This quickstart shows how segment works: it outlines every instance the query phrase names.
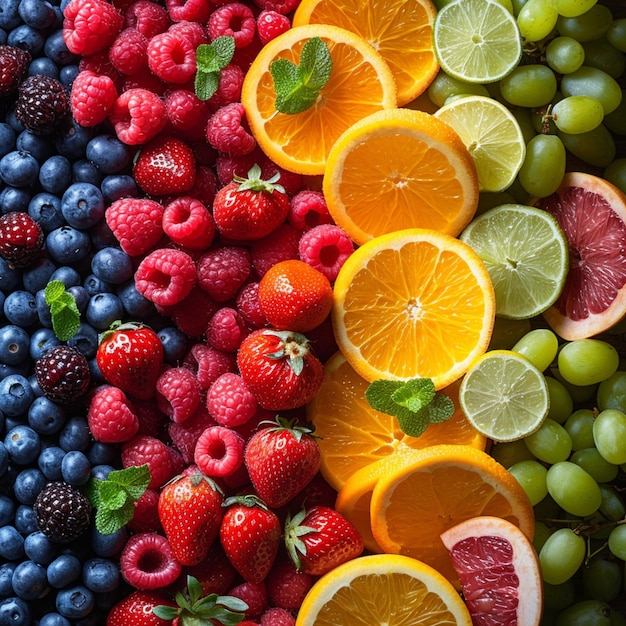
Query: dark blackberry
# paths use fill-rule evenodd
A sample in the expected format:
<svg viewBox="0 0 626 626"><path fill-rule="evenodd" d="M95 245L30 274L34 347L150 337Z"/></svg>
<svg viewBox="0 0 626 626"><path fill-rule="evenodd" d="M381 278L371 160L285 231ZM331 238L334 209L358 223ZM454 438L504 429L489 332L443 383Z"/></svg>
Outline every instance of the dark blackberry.
<svg viewBox="0 0 626 626"><path fill-rule="evenodd" d="M75 400L83 394L89 386L90 380L90 373L88 361L84 355L76 349L66 345L60 345L51 349L35 362L35 372L38 385L45 396L49 399L60 404L67 404Z"/></svg>
<svg viewBox="0 0 626 626"><path fill-rule="evenodd" d="M27 71L31 61L31 55L28 51L9 45L0 45L0 97L8 95L17 89L21 80Z"/></svg>
<svg viewBox="0 0 626 626"><path fill-rule="evenodd" d="M40 258L44 245L44 235L40 225L26 213L15 210L0 217L0 256L12 266L22 268L32 265Z"/></svg>
<svg viewBox="0 0 626 626"><path fill-rule="evenodd" d="M90 523L91 515L91 506L89 500L78 488L61 481L56 481L48 484L40 491L33 506L38 526L42 533L54 541L61 543L69 543L81 536L87 529Z"/></svg>
<svg viewBox="0 0 626 626"><path fill-rule="evenodd" d="M51 133L66 117L69 111L69 103L67 93L61 82L54 78L42 75L32 75L25 79L21 84L18 91L18 97L15 114L19 121L34 134L43 135Z"/></svg>

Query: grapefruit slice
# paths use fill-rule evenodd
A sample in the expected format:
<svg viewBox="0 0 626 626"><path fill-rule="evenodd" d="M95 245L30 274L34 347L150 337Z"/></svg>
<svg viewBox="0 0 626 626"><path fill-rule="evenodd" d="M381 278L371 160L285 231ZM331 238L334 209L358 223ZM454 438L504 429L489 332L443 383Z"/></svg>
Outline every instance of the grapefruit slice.
<svg viewBox="0 0 626 626"><path fill-rule="evenodd" d="M517 526L502 518L490 516L478 516L459 523L441 534L441 540L449 552L452 563L459 577L464 598L471 615L473 626L497 626L501 625L538 626L541 621L543 602L543 585L536 552L531 542Z"/></svg>
<svg viewBox="0 0 626 626"><path fill-rule="evenodd" d="M551 213L565 233L569 248L570 267L562 293L553 306L543 313L544 318L557 334L569 341L594 336L611 328L626 315L626 196L615 186L602 178L582 172L572 172L566 174L558 190L552 195L534 200L533 204Z"/></svg>

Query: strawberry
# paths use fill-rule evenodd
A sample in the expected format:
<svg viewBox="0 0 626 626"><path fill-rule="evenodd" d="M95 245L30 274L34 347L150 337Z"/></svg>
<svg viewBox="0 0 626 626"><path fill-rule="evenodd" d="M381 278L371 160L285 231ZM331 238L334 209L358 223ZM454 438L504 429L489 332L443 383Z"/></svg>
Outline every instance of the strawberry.
<svg viewBox="0 0 626 626"><path fill-rule="evenodd" d="M249 170L247 179L234 174L232 181L218 191L213 202L213 215L218 231L225 237L235 240L256 240L265 237L283 223L289 213L290 201L282 185L276 184L280 176L279 172L267 180L262 179L261 168L256 164Z"/></svg>
<svg viewBox="0 0 626 626"><path fill-rule="evenodd" d="M102 334L96 355L96 362L105 380L109 383L121 389L130 395L140 399L147 400L154 395L157 381L163 364L163 346L157 334L150 328L139 323L126 323L114 322L109 330Z"/></svg>
<svg viewBox="0 0 626 626"><path fill-rule="evenodd" d="M142 591L134 591L112 607L107 617L106 626L127 626L132 623L135 626L167 626L171 622L156 615L152 610L158 606L174 606L171 602L165 598L154 592Z"/></svg>
<svg viewBox="0 0 626 626"><path fill-rule="evenodd" d="M285 542L291 558L298 570L311 575L319 576L344 563L359 556L363 551L364 547L363 540L354 526L339 512L329 507L318 505L307 510L303 509L292 518L288 517L285 524Z"/></svg>
<svg viewBox="0 0 626 626"><path fill-rule="evenodd" d="M228 498L224 501L224 505L229 507L223 517L220 529L220 540L226 555L239 574L248 582L259 583L263 581L269 572L276 558L278 552L282 530L280 522L276 514L272 511L256 496L250 494Z"/></svg>
<svg viewBox="0 0 626 626"><path fill-rule="evenodd" d="M141 189L149 195L160 196L171 194L181 194L191 189L195 182L197 166L195 157L192 149L186 142L178 138L167 136L159 136L148 142L141 151L135 163L133 170L133 176Z"/></svg>
<svg viewBox="0 0 626 626"><path fill-rule="evenodd" d="M323 366L311 350L309 340L300 333L289 331L279 331L272 329L258 329L243 339L237 353L237 364L242 378L262 408L276 411L293 409L302 406L311 400L317 392L323 380Z"/></svg>
<svg viewBox="0 0 626 626"><path fill-rule="evenodd" d="M175 477L163 487L159 498L158 513L166 536L177 559L184 565L196 565L206 557L219 531L223 513L222 505L223 494L214 481L196 469L182 476Z"/></svg>
<svg viewBox="0 0 626 626"><path fill-rule="evenodd" d="M245 464L251 481L259 497L271 508L280 508L306 487L320 469L320 451L316 440L312 435L310 429L295 423L296 420L288 421L278 416L275 425L256 432L248 441L244 454Z"/></svg>

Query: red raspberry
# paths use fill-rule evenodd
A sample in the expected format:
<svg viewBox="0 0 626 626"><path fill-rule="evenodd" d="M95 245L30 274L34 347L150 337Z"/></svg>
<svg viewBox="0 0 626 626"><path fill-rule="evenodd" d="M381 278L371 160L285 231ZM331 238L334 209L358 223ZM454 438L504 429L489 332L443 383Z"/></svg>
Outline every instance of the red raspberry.
<svg viewBox="0 0 626 626"><path fill-rule="evenodd" d="M295 566L288 558L277 560L265 581L270 599L273 604L288 611L297 611L301 605L304 598L313 584L314 578L310 575L298 571Z"/></svg>
<svg viewBox="0 0 626 626"><path fill-rule="evenodd" d="M72 85L70 95L70 104L72 115L78 124L84 127L93 127L105 121L118 96L114 81L108 75L99 75L90 70L82 70L77 76Z"/></svg>
<svg viewBox="0 0 626 626"><path fill-rule="evenodd" d="M158 307L161 313L170 317L179 329L189 337L193 337L198 338L204 335L209 322L212 316L218 308L217 303L204 291L196 285L185 298L180 302L170 307Z"/></svg>
<svg viewBox="0 0 626 626"><path fill-rule="evenodd" d="M181 573L183 567L175 557L168 541L164 536L153 533L139 533L131 537L126 544L120 556L120 571L124 580L135 588L141 590L160 589L174 583Z"/></svg>
<svg viewBox="0 0 626 626"><path fill-rule="evenodd" d="M237 101L219 108L209 119L207 126L207 139L210 145L220 152L236 155L249 154L256 146L256 141L247 128L244 105Z"/></svg>
<svg viewBox="0 0 626 626"><path fill-rule="evenodd" d="M132 520L127 524L128 528L136 532L155 532L160 531L162 527L158 514L159 491L155 489L147 489L134 504L134 514Z"/></svg>
<svg viewBox="0 0 626 626"><path fill-rule="evenodd" d="M122 75L114 68L110 61L107 47L107 49L96 53L87 57L81 57L78 63L79 72L86 71L91 71L96 74L102 76L108 76L113 82L118 93L122 92L123 79Z"/></svg>
<svg viewBox="0 0 626 626"><path fill-rule="evenodd" d="M201 24L193 21L181 21L173 24L169 27L168 31L176 37L184 37L192 43L195 49L202 44L208 44L209 40Z"/></svg>
<svg viewBox="0 0 626 626"><path fill-rule="evenodd" d="M227 36L234 37L235 48L244 48L249 45L252 41L256 31L256 22L252 10L246 5L239 2L231 2L216 9L211 13L207 27L209 37L212 41L221 36Z"/></svg>
<svg viewBox="0 0 626 626"><path fill-rule="evenodd" d="M191 91L180 89L176 89L167 94L165 100L166 114L174 129L178 131L186 131L202 127L208 122L209 110L206 103L202 101Z"/></svg>
<svg viewBox="0 0 626 626"><path fill-rule="evenodd" d="M258 619L261 615L268 607L268 595L264 582L256 583L246 581L235 586L228 591L228 595L236 597L244 601L248 606L245 613L247 619ZM246 622L240 622L240 625Z"/></svg>
<svg viewBox="0 0 626 626"><path fill-rule="evenodd" d="M167 121L164 104L157 94L145 89L137 88L127 90L118 97L110 113L109 118L119 140L129 145L144 144L157 135L164 127Z"/></svg>
<svg viewBox="0 0 626 626"><path fill-rule="evenodd" d="M239 102L241 96L241 92L244 76L243 70L237 65L230 63L221 70L218 87L215 93L206 102L211 111L216 111L221 107L234 102Z"/></svg>
<svg viewBox="0 0 626 626"><path fill-rule="evenodd" d="M195 181L193 186L186 194L197 199L207 207L211 206L218 188L218 182L217 177L212 168L202 165L197 168Z"/></svg>
<svg viewBox="0 0 626 626"><path fill-rule="evenodd" d="M258 35L262 43L266 44L278 36L291 28L291 21L287 16L276 11L265 9L258 14L257 21L257 29Z"/></svg>
<svg viewBox="0 0 626 626"><path fill-rule="evenodd" d="M213 426L203 432L197 442L194 454L194 461L203 473L212 477L222 477L231 475L243 465L245 443L242 437L232 429L221 426Z"/></svg>
<svg viewBox="0 0 626 626"><path fill-rule="evenodd" d="M157 249L144 258L137 269L135 275L136 289L145 297L159 306L171 306L180 302L188 295L195 284L197 279L196 271L194 263L190 256L183 251L170 249Z"/></svg>
<svg viewBox="0 0 626 626"><path fill-rule="evenodd" d="M174 34L171 29L166 32L157 34L149 40L147 51L149 67L158 78L170 84L182 84L193 80L196 72L196 48L188 38L179 34Z"/></svg>
<svg viewBox="0 0 626 626"><path fill-rule="evenodd" d="M302 190L292 197L291 205L288 217L289 224L302 231L306 231L320 224L327 224L334 223L328 209L323 193L319 191L311 190Z"/></svg>
<svg viewBox="0 0 626 626"><path fill-rule="evenodd" d="M209 323L206 334L207 342L216 349L228 352L235 352L248 332L243 319L239 313L234 309L229 307L223 307L214 314Z"/></svg>
<svg viewBox="0 0 626 626"><path fill-rule="evenodd" d="M216 302L225 302L233 298L240 288L248 279L252 273L251 259L249 250L243 247L227 246L209 251L200 258L197 265L198 281L199 286L209 294Z"/></svg>
<svg viewBox="0 0 626 626"><path fill-rule="evenodd" d="M33 265L42 255L44 244L44 235L40 225L31 217L26 212L14 211L0 216L0 257L14 267L23 268Z"/></svg>
<svg viewBox="0 0 626 626"><path fill-rule="evenodd" d="M270 607L261 616L260 626L295 626L295 618L291 612L279 607Z"/></svg>
<svg viewBox="0 0 626 626"><path fill-rule="evenodd" d="M129 6L125 12L125 20L124 25L128 28L135 28L148 39L159 33L164 32L168 27L170 22L166 9L159 4L150 0L137 0Z"/></svg>
<svg viewBox="0 0 626 626"><path fill-rule="evenodd" d="M301 232L297 230L288 224L284 223L271 233L265 237L252 243L250 247L253 267L259 277L261 277L272 267L279 262L286 260L298 259L298 247L301 235Z"/></svg>
<svg viewBox="0 0 626 626"><path fill-rule="evenodd" d="M124 21L120 12L112 5L104 0L70 0L64 10L63 33L63 39L70 52L84 56L88 56L108 48L122 28Z"/></svg>
<svg viewBox="0 0 626 626"><path fill-rule="evenodd" d="M175 243L186 248L197 250L203 250L209 247L213 240L215 233L215 223L211 214L204 204L198 200L188 196L180 196L166 206L163 216L163 229L165 233Z"/></svg>
<svg viewBox="0 0 626 626"><path fill-rule="evenodd" d="M259 162L262 154L258 146L251 152L244 155L228 155L220 154L216 160L216 167L217 177L222 187L233 181L235 175L245 178L247 174L252 167Z"/></svg>
<svg viewBox="0 0 626 626"><path fill-rule="evenodd" d="M236 299L236 305L237 309L249 328L254 329L261 328L268 325L268 323L260 308L258 296L259 286L259 281L254 281L244 285L237 294Z"/></svg>
<svg viewBox="0 0 626 626"><path fill-rule="evenodd" d="M122 250L131 256L139 256L144 254L158 243L163 234L162 222L164 210L162 205L155 201L147 198L122 198L115 201L110 205L105 214L106 223L119 243Z"/></svg>
<svg viewBox="0 0 626 626"><path fill-rule="evenodd" d="M340 269L348 258L354 251L354 244L346 232L335 224L322 224L302 233L299 244L299 258L319 271L331 282L336 279Z"/></svg>
<svg viewBox="0 0 626 626"><path fill-rule="evenodd" d="M105 443L121 443L132 439L137 433L139 429L139 421L134 408L123 391L117 387L105 385L97 389L90 401L87 417L91 433L96 440Z"/></svg>
<svg viewBox="0 0 626 626"><path fill-rule="evenodd" d="M258 405L254 396L239 374L228 372L216 379L208 390L206 403L209 413L218 424L232 428L243 425L255 415L258 409Z"/></svg>
<svg viewBox="0 0 626 626"><path fill-rule="evenodd" d="M148 38L135 28L126 28L118 35L109 50L109 56L111 63L116 70L124 75L132 75L147 67L147 54Z"/></svg>
<svg viewBox="0 0 626 626"><path fill-rule="evenodd" d="M187 367L194 372L202 390L208 390L212 384L218 377L227 372L234 372L236 368L236 363L234 355L230 353L223 352L203 343L199 343L192 346L183 363L183 367Z"/></svg>
<svg viewBox="0 0 626 626"><path fill-rule="evenodd" d="M123 444L121 450L121 460L123 468L134 466L148 465L151 477L148 487L156 489L160 487L175 475L176 468L173 457L170 450L166 444L154 437L142 435L138 435L129 441Z"/></svg>
<svg viewBox="0 0 626 626"><path fill-rule="evenodd" d="M204 23L209 19L212 7L208 0L165 0L167 10L172 20L176 22L185 21Z"/></svg>
<svg viewBox="0 0 626 626"><path fill-rule="evenodd" d="M179 451L185 463L189 464L194 462L194 452L196 444L200 436L207 428L217 425L204 406L201 405L188 419L181 423L172 422L168 423L167 432L173 443Z"/></svg>
<svg viewBox="0 0 626 626"><path fill-rule="evenodd" d="M173 422L180 423L186 421L196 410L200 404L201 394L200 386L195 376L189 369L181 367L172 367L163 372L157 381L156 389L157 393L157 400L160 410L170 417Z"/></svg>
<svg viewBox="0 0 626 626"><path fill-rule="evenodd" d="M267 10L272 10L284 15L288 14L295 10L300 2L300 0L254 0L254 3L262 9Z"/></svg>

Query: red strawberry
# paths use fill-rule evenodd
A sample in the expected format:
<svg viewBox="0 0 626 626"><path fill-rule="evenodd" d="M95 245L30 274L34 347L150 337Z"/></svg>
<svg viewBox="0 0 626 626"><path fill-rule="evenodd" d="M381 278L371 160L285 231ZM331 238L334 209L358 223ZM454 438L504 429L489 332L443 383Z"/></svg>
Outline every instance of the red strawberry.
<svg viewBox="0 0 626 626"><path fill-rule="evenodd" d="M252 240L261 239L276 229L286 218L290 208L290 201L282 185L276 184L281 174L277 174L266 180L262 179L261 168L256 164L249 170L247 179L235 175L232 181L217 192L213 202L213 216L219 232L225 237L235 240Z"/></svg>
<svg viewBox="0 0 626 626"><path fill-rule="evenodd" d="M187 475L177 477L165 485L161 492L158 509L160 520L167 538L177 559L184 565L196 565L206 557L218 533L223 515L222 502L223 496L216 483L196 469Z"/></svg>
<svg viewBox="0 0 626 626"><path fill-rule="evenodd" d="M197 165L193 150L186 142L178 138L166 136L159 136L147 143L139 155L133 169L133 176L141 189L149 195L160 196L171 194L180 194L191 189L195 183Z"/></svg>
<svg viewBox="0 0 626 626"><path fill-rule="evenodd" d="M290 422L278 416L275 426L262 429L253 435L248 441L244 454L245 464L248 470L249 476L257 494L269 507L278 508L285 504L306 487L320 469L320 452L317 442L309 429L295 424L295 419Z"/></svg>
<svg viewBox="0 0 626 626"><path fill-rule="evenodd" d="M354 526L342 515L332 508L323 506L315 506L307 510L302 510L292 518L288 518L285 525L285 542L290 555L298 570L311 575L322 575L347 561L357 557L362 553L364 547L362 538Z"/></svg>
<svg viewBox="0 0 626 626"><path fill-rule="evenodd" d="M220 540L226 554L232 564L241 576L248 582L259 583L263 581L272 567L278 552L282 529L278 517L256 496L250 494L226 499L224 505L229 507L223 517L220 529Z"/></svg>
<svg viewBox="0 0 626 626"><path fill-rule="evenodd" d="M115 322L109 331L103 333L96 355L96 362L105 380L109 383L121 389L132 396L145 400L151 398L155 394L156 385L163 363L163 346L157 334L150 328L138 323L123 323Z"/></svg>
<svg viewBox="0 0 626 626"><path fill-rule="evenodd" d="M289 331L279 331L271 329L259 329L249 334L241 343L237 353L237 363L241 376L261 407L275 411L288 410L302 406L311 400L317 392L323 381L323 366L311 350L308 339L300 333Z"/></svg>
<svg viewBox="0 0 626 626"><path fill-rule="evenodd" d="M158 606L174 606L172 602L154 592L138 591L134 591L114 606L109 613L106 622L106 626L127 626L132 623L135 626L166 626L172 622L163 619L154 614L152 609Z"/></svg>

